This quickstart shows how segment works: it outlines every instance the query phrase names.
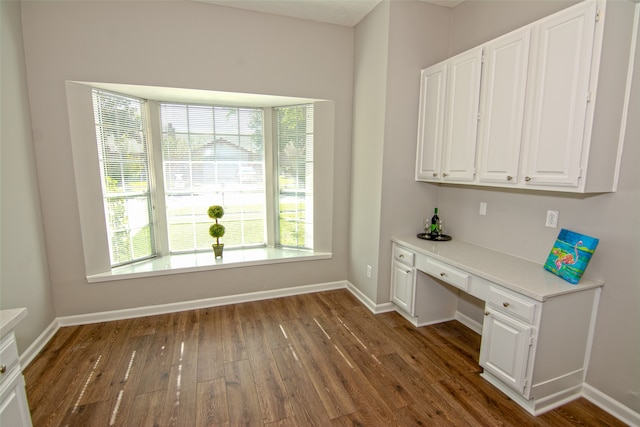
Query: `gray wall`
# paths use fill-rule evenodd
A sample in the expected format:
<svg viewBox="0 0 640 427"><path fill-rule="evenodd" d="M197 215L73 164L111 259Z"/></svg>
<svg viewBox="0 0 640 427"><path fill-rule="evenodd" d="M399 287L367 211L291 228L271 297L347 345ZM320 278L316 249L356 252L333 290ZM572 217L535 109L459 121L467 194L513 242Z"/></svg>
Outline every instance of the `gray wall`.
<svg viewBox="0 0 640 427"><path fill-rule="evenodd" d="M352 115L353 47L353 28L317 23L195 2L100 2L23 2L23 26L27 76L50 277L57 317L192 300L343 280L347 277L350 149ZM137 84L327 99L335 101L335 141L332 178L333 208L328 207L327 215L333 215L333 259L173 275L91 284L86 282L65 95L65 80Z"/></svg>
<svg viewBox="0 0 640 427"><path fill-rule="evenodd" d="M1 78L1 92L0 116L1 120L0 211L1 218L0 227L1 253L0 260L0 309L26 307L29 313L28 317L20 323L15 332L19 351L23 352L46 328L56 318L54 310L49 280L39 194L34 159L34 146L32 137L25 69L20 10L21 2L3 0L0 4Z"/></svg>
<svg viewBox="0 0 640 427"><path fill-rule="evenodd" d="M419 184L414 179L420 76L420 70L447 57L450 9L417 1L385 2L379 4L356 28L353 156L351 202L351 227L349 281L364 293L376 304L389 302L390 253L391 249L390 238L393 233L415 231L426 217L430 217L436 204L438 187ZM371 265L373 272L371 280L366 277L366 265Z"/></svg>

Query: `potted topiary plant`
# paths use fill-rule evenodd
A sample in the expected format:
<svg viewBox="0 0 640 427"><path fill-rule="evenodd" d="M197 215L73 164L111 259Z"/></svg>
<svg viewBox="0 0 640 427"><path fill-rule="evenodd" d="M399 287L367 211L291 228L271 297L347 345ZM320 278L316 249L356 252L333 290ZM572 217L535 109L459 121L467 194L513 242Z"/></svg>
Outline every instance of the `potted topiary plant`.
<svg viewBox="0 0 640 427"><path fill-rule="evenodd" d="M209 229L209 233L212 237L216 239L216 243L211 245L214 251L215 258L222 258L223 254L223 250L224 244L220 243L219 239L224 236L225 232L225 227L217 221L224 216L224 211L223 207L218 205L213 205L208 208L208 216L215 220L215 224L212 224Z"/></svg>

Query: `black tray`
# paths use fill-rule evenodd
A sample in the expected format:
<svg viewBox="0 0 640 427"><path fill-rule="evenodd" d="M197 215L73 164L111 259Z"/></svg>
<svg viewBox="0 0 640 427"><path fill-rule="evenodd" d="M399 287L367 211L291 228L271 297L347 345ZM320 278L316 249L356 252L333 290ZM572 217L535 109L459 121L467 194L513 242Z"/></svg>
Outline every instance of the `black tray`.
<svg viewBox="0 0 640 427"><path fill-rule="evenodd" d="M424 240L435 241L448 241L452 239L451 236L442 234L437 236L433 237L429 234L425 233L418 233L417 237Z"/></svg>

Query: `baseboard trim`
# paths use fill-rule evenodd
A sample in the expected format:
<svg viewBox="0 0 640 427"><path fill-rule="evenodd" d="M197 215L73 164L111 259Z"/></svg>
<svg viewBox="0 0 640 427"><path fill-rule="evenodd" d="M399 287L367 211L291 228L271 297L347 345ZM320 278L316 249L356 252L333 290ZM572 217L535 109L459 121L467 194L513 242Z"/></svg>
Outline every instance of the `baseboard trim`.
<svg viewBox="0 0 640 427"><path fill-rule="evenodd" d="M20 364L23 369L27 367L35 358L51 339L60 328L60 323L56 317L49 325L29 346L20 356Z"/></svg>
<svg viewBox="0 0 640 427"><path fill-rule="evenodd" d="M347 281L346 284L346 288L364 305L369 309L372 313L377 314L394 311L395 310L395 306L392 302L388 302L383 304L377 304L371 300L359 289L354 285Z"/></svg>
<svg viewBox="0 0 640 427"><path fill-rule="evenodd" d="M482 324L476 321L470 317L458 311L456 311L455 315L455 319L473 331L482 336Z"/></svg>
<svg viewBox="0 0 640 427"><path fill-rule="evenodd" d="M630 408L614 399L597 389L585 383L582 389L582 396L597 406L630 426L640 427L640 413L636 412Z"/></svg>
<svg viewBox="0 0 640 427"><path fill-rule="evenodd" d="M300 286L280 289L217 297L182 302L103 312L61 317L58 318L60 326L70 326L103 322L178 312L182 311L263 300L323 291L347 288L347 281L338 281L320 284Z"/></svg>

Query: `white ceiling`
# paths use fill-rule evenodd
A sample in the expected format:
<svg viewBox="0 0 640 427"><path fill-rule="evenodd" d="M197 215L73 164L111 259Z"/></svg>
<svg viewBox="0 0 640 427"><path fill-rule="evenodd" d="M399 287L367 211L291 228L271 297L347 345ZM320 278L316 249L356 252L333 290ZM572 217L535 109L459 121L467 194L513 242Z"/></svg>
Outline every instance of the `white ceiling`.
<svg viewBox="0 0 640 427"><path fill-rule="evenodd" d="M279 15L353 27L372 10L382 0L194 0L203 2ZM426 2L453 8L465 0L421 0ZM393 1L405 1L403 0L389 0Z"/></svg>

